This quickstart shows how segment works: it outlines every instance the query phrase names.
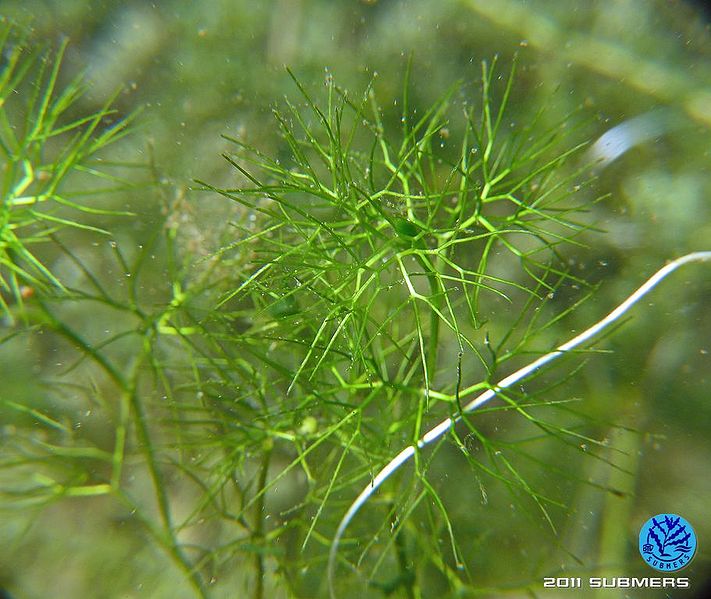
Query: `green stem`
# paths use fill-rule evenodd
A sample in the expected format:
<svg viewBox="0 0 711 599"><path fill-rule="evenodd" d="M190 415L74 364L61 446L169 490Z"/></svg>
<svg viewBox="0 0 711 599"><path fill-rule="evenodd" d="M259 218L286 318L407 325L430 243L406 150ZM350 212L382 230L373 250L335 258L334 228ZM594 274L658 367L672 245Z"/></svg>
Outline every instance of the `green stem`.
<svg viewBox="0 0 711 599"><path fill-rule="evenodd" d="M429 285L431 296L430 300L435 308L431 308L430 317L430 324L426 364L425 366L428 374L428 380L431 381L436 373L439 341L440 317L438 313L441 309L445 290L438 275L438 270L426 256L417 253L417 260L425 270Z"/></svg>
<svg viewBox="0 0 711 599"><path fill-rule="evenodd" d="M404 529L400 528L396 533L395 540L395 546L400 572L399 580L405 590L408 599L416 599L414 586L416 581L414 571L408 563L407 550L405 545L404 534ZM397 525L396 520L392 524Z"/></svg>
<svg viewBox="0 0 711 599"><path fill-rule="evenodd" d="M266 493L262 492L255 504L254 511L254 518L255 522L253 536L256 547L255 562L256 577L253 595L253 599L264 599L264 581L265 573L263 552L261 551L264 534L264 516ZM271 446L263 454L258 483L258 491L263 491L266 487L271 456Z"/></svg>

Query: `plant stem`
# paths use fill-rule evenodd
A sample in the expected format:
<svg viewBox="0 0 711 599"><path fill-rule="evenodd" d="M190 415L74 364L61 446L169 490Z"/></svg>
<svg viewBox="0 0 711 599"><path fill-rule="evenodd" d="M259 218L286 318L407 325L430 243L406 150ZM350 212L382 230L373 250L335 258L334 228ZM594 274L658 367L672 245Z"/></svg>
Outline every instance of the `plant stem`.
<svg viewBox="0 0 711 599"><path fill-rule="evenodd" d="M430 324L428 344L425 367L427 372L427 381L431 384L436 373L438 353L440 322L440 315L438 314L442 305L442 301L445 291L439 276L438 270L426 256L418 254L417 259L424 269L429 283L431 297L430 299L435 309L431 309L430 316Z"/></svg>
<svg viewBox="0 0 711 599"><path fill-rule="evenodd" d="M408 563L407 551L404 538L404 528L396 531L395 541L395 545L400 571L400 577L401 583L405 588L408 599L415 599L415 593L414 589L415 579L415 575ZM397 526L396 517L392 525Z"/></svg>
<svg viewBox="0 0 711 599"><path fill-rule="evenodd" d="M264 534L264 516L266 493L261 491L266 487L271 456L271 447L264 452L260 469L257 490L261 493L255 504L254 511L254 518L255 522L253 535L253 539L256 548L255 559L256 578L253 595L253 599L264 599L264 579L265 573L263 552L261 551Z"/></svg>

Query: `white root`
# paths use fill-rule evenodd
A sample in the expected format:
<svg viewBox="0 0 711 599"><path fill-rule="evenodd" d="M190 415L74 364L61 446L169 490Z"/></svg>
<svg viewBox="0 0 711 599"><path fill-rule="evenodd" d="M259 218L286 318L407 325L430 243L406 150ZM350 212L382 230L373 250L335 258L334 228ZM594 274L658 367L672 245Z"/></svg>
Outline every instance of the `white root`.
<svg viewBox="0 0 711 599"><path fill-rule="evenodd" d="M382 484L419 450L438 439L458 422L464 414L468 414L479 408L497 395L501 391L524 379L547 364L588 341L619 319L669 275L681 267L690 263L711 261L711 251L702 251L688 254L670 262L660 269L626 299L606 316L572 339L501 380L492 388L482 393L464 406L461 413L453 417L448 417L430 430L419 439L416 445L406 447L385 466L378 473L353 502L343 517L337 529L330 548L327 570L330 595L335 599L334 580L336 561L340 543L347 527L361 508Z"/></svg>

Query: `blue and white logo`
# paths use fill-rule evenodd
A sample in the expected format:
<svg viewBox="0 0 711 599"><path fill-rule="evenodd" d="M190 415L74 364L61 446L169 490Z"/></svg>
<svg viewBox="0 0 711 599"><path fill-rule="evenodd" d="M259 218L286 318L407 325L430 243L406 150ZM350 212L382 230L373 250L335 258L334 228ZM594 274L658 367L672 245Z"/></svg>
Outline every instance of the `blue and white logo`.
<svg viewBox="0 0 711 599"><path fill-rule="evenodd" d="M652 567L659 571L670 572L682 569L691 561L696 551L697 541L693 528L685 519L675 514L659 514L649 519L641 529L639 537L639 551L645 561Z"/></svg>

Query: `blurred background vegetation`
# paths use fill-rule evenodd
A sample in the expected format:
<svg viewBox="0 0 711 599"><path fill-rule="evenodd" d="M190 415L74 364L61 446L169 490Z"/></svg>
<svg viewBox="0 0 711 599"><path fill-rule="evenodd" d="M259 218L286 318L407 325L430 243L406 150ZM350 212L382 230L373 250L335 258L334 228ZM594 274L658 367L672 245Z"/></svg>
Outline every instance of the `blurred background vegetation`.
<svg viewBox="0 0 711 599"><path fill-rule="evenodd" d="M92 214L89 223L111 229L111 240L81 231L60 237L116 293L136 294L145 305L164 306L176 298L175 281L226 276L200 261L231 240L230 221L242 218L241 211L215 195L191 190L194 178L229 187L235 172L219 155L231 148L220 134L240 137L274 158L286 155L271 110L296 92L285 65L316 95L331 75L343 86L360 92L372 79L388 125L397 125L405 65L412 56L411 106L422 113L454 82L463 81L459 103L476 95L481 62L497 55L504 74L516 53L520 64L508 126L546 106L541 129L569 114L579 140L591 140L628 119L662 107L674 115L674 128L634 148L597 174L588 220L602 231L586 233L583 246L562 249L574 272L601 288L550 341L563 341L601 316L668 259L695 250L711 249L711 33L700 9L679 0L518 1L514 0L306 0L173 2L52 0L3 0L0 15L30 29L31 43L53 47L70 38L61 75L65 83L83 71L90 84L74 115L98 111L114 93L121 117L140 109L134 133L105 152L126 185L95 200L100 207L136 213L110 220ZM574 408L590 419L587 433L604 442L598 460L583 458L590 448L581 442L577 456L557 455L554 447L538 455L547 465L526 469L529 485L566 499L556 538L542 533L539 521L515 510L504 489L488 488L487 498L464 462L446 458L437 468L443 486L459 481L445 495L475 566L460 596L548 596L539 585L542 575L653 575L636 553L636 536L644 520L660 512L680 513L695 526L701 549L687 573L698 591L708 573L710 472L711 272L695 265L665 284L604 347L613 352L593 358L556 392L557 397L583 400ZM111 496L23 498L16 476L31 476L4 460L0 495L0 583L18 599L53 597L193 597L195 592L153 536L132 520L131 507ZM7 407L9 402L52 415L67 437L110 450L114 433L105 413L114 413L120 391L90 360L72 368L76 347L56 335L24 334L7 318L0 327L1 450L13 460L15 441L37 423ZM216 560L205 586L213 597L249 597L260 565L268 598L322 595L323 559L300 570L298 549L268 552L265 559ZM55 302L52 309L95 348L124 328L131 315L109 307ZM133 290L116 264L115 243L130 263L153 238L140 287ZM49 245L41 251L46 264L79 287L87 283L64 251ZM264 506L278 518L302 498L299 480L288 479ZM147 473L137 464L127 463L134 500L152 510ZM176 513L191 509L193 498L174 473L165 483ZM228 534L215 521L180 533L197 546ZM504 440L522 439L513 414L505 413L489 428ZM121 340L112 345L112 362L128 369L137 346ZM423 597L456 595L433 572L431 581L421 581ZM141 393L160 399L164 386L146 383ZM72 468L70 452L57 456L53 469ZM173 346L160 359L185 366ZM571 298L563 292L553 306L565 311ZM166 241L154 241L156 229L173 231ZM101 465L88 465L85 470L101 481ZM580 484L558 473L576 469ZM607 592L605 597L653 595ZM372 597L386 593L371 586Z"/></svg>

